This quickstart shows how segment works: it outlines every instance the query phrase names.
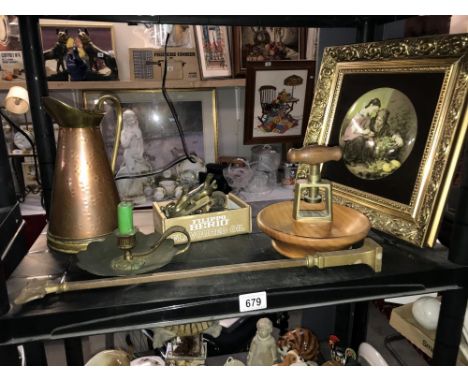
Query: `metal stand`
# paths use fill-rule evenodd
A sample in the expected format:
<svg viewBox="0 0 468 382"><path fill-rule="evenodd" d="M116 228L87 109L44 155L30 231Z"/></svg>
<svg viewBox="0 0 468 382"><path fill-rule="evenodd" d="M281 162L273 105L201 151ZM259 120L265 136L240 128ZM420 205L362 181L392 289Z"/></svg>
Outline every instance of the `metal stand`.
<svg viewBox="0 0 468 382"><path fill-rule="evenodd" d="M27 366L47 366L47 361L45 349L43 342L29 342L31 343L24 344L26 363Z"/></svg>
<svg viewBox="0 0 468 382"><path fill-rule="evenodd" d="M384 340L384 346L401 366L406 366L406 362L399 356L398 352L394 350L393 346L391 345L393 342L400 341L406 341L405 337L399 334L395 334L393 335L388 335Z"/></svg>
<svg viewBox="0 0 468 382"><path fill-rule="evenodd" d="M340 339L340 344L345 347L350 347L357 351L360 344L366 340L367 334L368 310L368 302L358 302L347 304L339 305L336 307L335 322L335 333Z"/></svg>
<svg viewBox="0 0 468 382"><path fill-rule="evenodd" d="M39 18L36 16L19 16L20 35L23 48L23 59L30 101L30 108L38 154L41 179L44 197L44 203L47 216L48 216L51 202L52 184L55 160L56 149L52 121L42 107L41 98L48 95L48 89L47 80L45 74L41 41L39 33Z"/></svg>
<svg viewBox="0 0 468 382"><path fill-rule="evenodd" d="M6 277L5 277L3 264L0 260L0 316L8 312L10 308L8 295L6 283Z"/></svg>
<svg viewBox="0 0 468 382"><path fill-rule="evenodd" d="M432 365L455 365L459 349L465 311L467 303L467 291L463 289L444 292L442 295L442 301L436 336L432 361Z"/></svg>
<svg viewBox="0 0 468 382"><path fill-rule="evenodd" d="M4 135L3 131L3 127L1 117L0 120L0 182L2 189L0 193L0 208L9 206L13 206L16 202L16 199L14 186L13 179L10 168L8 154Z"/></svg>
<svg viewBox="0 0 468 382"><path fill-rule="evenodd" d="M69 338L64 340L65 349L67 364L69 366L84 366L84 360L82 346L82 342L80 337L75 337L73 338Z"/></svg>
<svg viewBox="0 0 468 382"><path fill-rule="evenodd" d="M10 346L0 346L0 366L20 366L21 364L20 356L18 352L17 347L13 345L8 345Z"/></svg>

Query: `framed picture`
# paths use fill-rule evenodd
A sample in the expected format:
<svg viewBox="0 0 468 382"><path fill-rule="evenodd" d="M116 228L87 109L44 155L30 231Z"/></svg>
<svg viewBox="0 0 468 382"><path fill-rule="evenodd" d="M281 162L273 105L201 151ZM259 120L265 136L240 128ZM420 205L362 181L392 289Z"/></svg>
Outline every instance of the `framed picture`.
<svg viewBox="0 0 468 382"><path fill-rule="evenodd" d="M116 173L135 174L153 171L166 167L169 163L183 155L183 148L181 139L168 106L160 90L121 90L110 93L119 99L123 109L124 120L120 145L116 165ZM179 89L168 91L173 103L183 130L188 152L193 153L206 163L216 162L218 155L218 135L216 103L216 94L214 89ZM109 110L101 123L101 128L107 153L110 159L112 154L116 125L116 114L109 105ZM92 109L100 97L110 91L85 91L83 95L85 108ZM145 185L156 188L155 179L142 178L148 184L142 185L138 196L142 196ZM141 177L130 181L140 184ZM122 196L119 183L124 184L120 180L117 185ZM172 176L177 175L172 168Z"/></svg>
<svg viewBox="0 0 468 382"><path fill-rule="evenodd" d="M25 81L25 76L22 55L22 48L19 33L19 25L17 16L0 15L0 80L11 81L20 80Z"/></svg>
<svg viewBox="0 0 468 382"><path fill-rule="evenodd" d="M115 52L114 30L112 24L96 23L92 24L78 23L41 22L40 27L46 73L48 80L63 81L83 81L118 80L118 70Z"/></svg>
<svg viewBox="0 0 468 382"><path fill-rule="evenodd" d="M229 77L232 75L231 64L231 60L228 37L227 26L221 26L207 25L201 26L195 26L197 47L201 73L203 79L223 77Z"/></svg>
<svg viewBox="0 0 468 382"><path fill-rule="evenodd" d="M149 24L139 23L136 25L128 26L131 30L133 46L143 48L159 49L164 48L166 43L167 33L166 25L162 24ZM172 30L167 43L168 48L191 49L195 49L195 42L193 26L189 25L184 25L174 24L172 26Z"/></svg>
<svg viewBox="0 0 468 382"><path fill-rule="evenodd" d="M454 171L467 129L466 104L468 85L468 34L393 40L329 48L325 50L304 144L317 143L332 146L340 146L343 150L343 161L323 164L322 177L333 181L334 201L359 210L368 216L374 228L419 246L431 246L436 242L438 228ZM307 167L300 166L299 177L306 175Z"/></svg>
<svg viewBox="0 0 468 382"><path fill-rule="evenodd" d="M277 62L249 63L247 69L244 129L244 144L292 142L303 138L307 123L313 92L313 81L315 69L315 64L311 61L279 61Z"/></svg>
<svg viewBox="0 0 468 382"><path fill-rule="evenodd" d="M23 179L25 187L29 187L34 189L39 187L39 185L37 181L36 172L34 162L21 162L21 167L23 175Z"/></svg>
<svg viewBox="0 0 468 382"><path fill-rule="evenodd" d="M285 60L297 60L305 58L306 50L306 28L273 27L251 26L233 27L234 76L245 76L247 62L255 62Z"/></svg>

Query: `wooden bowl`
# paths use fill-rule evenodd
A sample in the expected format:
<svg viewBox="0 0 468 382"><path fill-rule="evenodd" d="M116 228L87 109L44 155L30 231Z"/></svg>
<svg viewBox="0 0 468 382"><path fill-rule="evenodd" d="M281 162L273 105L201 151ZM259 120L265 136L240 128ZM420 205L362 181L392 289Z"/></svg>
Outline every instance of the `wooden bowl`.
<svg viewBox="0 0 468 382"><path fill-rule="evenodd" d="M267 206L257 215L257 224L263 232L272 238L272 245L281 254L290 258L302 258L313 253L345 249L365 238L371 227L368 218L361 213L349 207L333 204L333 222L313 222L293 219L293 201L286 201ZM324 204L301 203L301 209L313 210L322 209Z"/></svg>

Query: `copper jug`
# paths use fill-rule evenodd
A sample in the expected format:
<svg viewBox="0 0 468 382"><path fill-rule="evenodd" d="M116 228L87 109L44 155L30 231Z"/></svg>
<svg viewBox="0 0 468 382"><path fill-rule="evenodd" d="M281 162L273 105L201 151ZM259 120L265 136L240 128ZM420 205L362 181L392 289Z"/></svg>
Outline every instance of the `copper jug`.
<svg viewBox="0 0 468 382"><path fill-rule="evenodd" d="M118 192L113 177L122 126L122 108L117 98L107 95L100 98L94 111L80 110L51 97L43 97L43 103L46 110L59 125L57 148L47 239L49 248L58 252L75 253L85 249L91 241L103 239L117 228L117 206L119 202ZM117 110L117 127L111 166L109 163L99 125L105 114L101 110L106 99L112 101Z"/></svg>

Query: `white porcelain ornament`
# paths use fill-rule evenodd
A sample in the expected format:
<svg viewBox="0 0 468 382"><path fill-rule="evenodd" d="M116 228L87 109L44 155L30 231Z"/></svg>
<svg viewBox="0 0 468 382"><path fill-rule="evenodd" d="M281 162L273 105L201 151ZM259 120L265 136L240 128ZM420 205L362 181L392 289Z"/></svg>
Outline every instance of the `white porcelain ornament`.
<svg viewBox="0 0 468 382"><path fill-rule="evenodd" d="M440 302L437 298L433 297L422 297L413 303L412 309L412 313L415 320L424 328L428 330L436 330L440 311Z"/></svg>

